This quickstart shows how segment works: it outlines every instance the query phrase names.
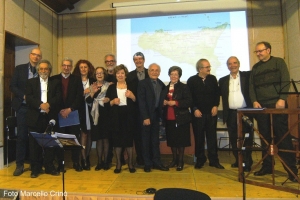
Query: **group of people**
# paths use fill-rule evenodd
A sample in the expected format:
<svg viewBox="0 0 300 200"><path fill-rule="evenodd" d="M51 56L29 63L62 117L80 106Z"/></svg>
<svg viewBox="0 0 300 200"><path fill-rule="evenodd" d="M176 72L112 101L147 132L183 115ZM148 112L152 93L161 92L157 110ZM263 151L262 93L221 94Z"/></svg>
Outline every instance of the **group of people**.
<svg viewBox="0 0 300 200"><path fill-rule="evenodd" d="M253 66L252 71L245 72L239 71L240 63L236 56L228 57L227 64L230 74L220 79L219 83L214 75L210 74L211 68L210 62L206 59L200 59L196 64L197 74L189 78L186 85L180 81L183 71L179 66L171 66L168 72L170 79L169 85L165 85L159 78L161 68L157 63L151 63L147 70L144 65L145 58L143 53L138 52L133 55L133 61L137 69L129 72L124 64L116 65L116 58L112 53L105 56L105 67L95 67L87 60L80 60L76 63L72 74L73 62L70 58L63 59L60 74L50 77L52 67L49 61L41 59L42 55L40 49L33 49L29 56L30 62L16 67L10 87L14 95L12 106L17 113L18 133L15 177L23 174L26 145L29 137L31 169L31 178L37 178L44 164L46 174L57 175L64 170L62 163L64 153L59 149L45 148L43 159L38 145L29 132L43 132L50 119L57 119L59 114L65 119L74 109L79 111L80 124L60 128L58 123L54 126L55 131L68 134L74 134L85 148L81 150L72 150L73 168L77 171L90 170L90 153L92 141L96 141L96 145L98 160L95 170L108 170L111 166L114 148L116 157L116 167L113 173L121 173L125 150L128 158L128 170L134 174L136 165L144 165L144 172L151 172L152 168L166 171L175 166L177 171L183 170L185 147L190 146L190 123L192 123L195 141L196 169L202 168L208 158L209 166L221 169L225 168L219 163L217 143L217 119L220 96L222 96L223 110L223 119L227 126L235 160L231 167L238 167L237 134L237 108L286 108L287 95L277 94L276 89L282 89L280 83L273 87L273 83L278 83L289 80L289 75L287 67L283 59L271 56L271 45L267 42L261 42L256 45L255 53L260 61ZM167 144L172 150L172 161L166 167L161 161L159 145L159 127L160 119L165 127ZM286 163L289 180L296 181L297 170L295 156L287 152L278 153ZM272 139L270 132L270 120L267 115L255 115L260 132L269 143ZM287 130L287 115L275 115L274 133L279 139ZM262 168L253 175L261 176L272 172L272 163L269 155L263 162ZM244 171L250 171L253 163L250 150L243 153ZM253 130L247 124L243 124L243 132L250 135L245 141L246 146L251 147L253 142ZM293 149L291 138L288 136L283 139L280 148ZM58 168L54 167L53 160L58 159ZM136 161L133 157L133 145L136 153ZM207 157L205 150L205 142L207 146Z"/></svg>

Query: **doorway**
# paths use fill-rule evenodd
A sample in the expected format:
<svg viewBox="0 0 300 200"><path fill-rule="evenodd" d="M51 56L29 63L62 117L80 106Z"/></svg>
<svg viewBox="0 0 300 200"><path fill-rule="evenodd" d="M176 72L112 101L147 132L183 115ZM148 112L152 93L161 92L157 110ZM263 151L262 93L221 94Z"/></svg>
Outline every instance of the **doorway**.
<svg viewBox="0 0 300 200"><path fill-rule="evenodd" d="M5 32L5 40L4 63L4 78L3 93L4 91L3 98L4 103L3 118L3 133L2 137L4 140L4 164L7 164L7 157L9 162L15 161L16 155L16 140L11 140L7 141L7 137L6 124L5 119L9 116L15 116L15 111L11 108L11 103L13 96L9 88L10 84L14 71L16 65L29 62L28 56L32 48L38 47L38 44L13 34L9 32ZM16 130L12 132L16 135ZM9 148L7 153L7 147Z"/></svg>

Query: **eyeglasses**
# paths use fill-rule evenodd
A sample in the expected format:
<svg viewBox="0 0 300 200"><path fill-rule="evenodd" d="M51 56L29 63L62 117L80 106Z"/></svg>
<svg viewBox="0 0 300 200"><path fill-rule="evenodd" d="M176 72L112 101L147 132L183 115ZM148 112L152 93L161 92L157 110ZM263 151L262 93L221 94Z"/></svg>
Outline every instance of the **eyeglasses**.
<svg viewBox="0 0 300 200"><path fill-rule="evenodd" d="M39 71L49 71L49 68L39 68Z"/></svg>
<svg viewBox="0 0 300 200"><path fill-rule="evenodd" d="M200 68L210 69L211 67L212 66L208 66L204 67L202 67Z"/></svg>
<svg viewBox="0 0 300 200"><path fill-rule="evenodd" d="M263 49L261 50L257 50L253 52L256 53L260 53L264 51L264 50L268 50L267 49Z"/></svg>
<svg viewBox="0 0 300 200"><path fill-rule="evenodd" d="M33 53L29 53L34 56L41 57L41 55L39 54Z"/></svg>
<svg viewBox="0 0 300 200"><path fill-rule="evenodd" d="M109 60L105 61L105 63L112 63L116 61L114 60Z"/></svg>
<svg viewBox="0 0 300 200"><path fill-rule="evenodd" d="M96 73L96 75L103 75L105 73L101 72L100 73Z"/></svg>
<svg viewBox="0 0 300 200"><path fill-rule="evenodd" d="M68 65L64 64L61 66L66 67L72 67L72 65Z"/></svg>

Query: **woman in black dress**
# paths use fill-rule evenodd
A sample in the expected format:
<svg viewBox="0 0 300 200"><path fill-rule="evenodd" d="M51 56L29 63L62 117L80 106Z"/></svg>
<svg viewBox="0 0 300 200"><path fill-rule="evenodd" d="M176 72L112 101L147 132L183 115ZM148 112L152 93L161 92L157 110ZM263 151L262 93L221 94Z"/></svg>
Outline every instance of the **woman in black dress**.
<svg viewBox="0 0 300 200"><path fill-rule="evenodd" d="M107 91L106 97L110 98L109 106L110 104L109 114L110 118L109 124L110 130L112 134L113 143L116 154L117 160L116 168L113 173L120 173L122 164L121 163L121 156L122 148L126 148L128 156L128 165L130 173L134 173L136 171L133 165L133 134L136 126L136 122L132 111L135 106L136 97L126 83L125 79L128 72L127 68L123 65L118 65L115 69L117 83L110 85Z"/></svg>
<svg viewBox="0 0 300 200"><path fill-rule="evenodd" d="M92 143L90 129L91 131L91 122L90 117L91 119L90 113L91 107L85 102L84 101L79 111L80 120L81 134L81 145L85 147L81 151L82 156L81 159L82 168L85 170L90 170L90 165L89 156L91 148ZM94 66L87 60L79 60L76 64L74 69L73 74L81 77L84 92L83 96L88 97L90 93L90 87L95 81L94 77L93 79L94 73Z"/></svg>
<svg viewBox="0 0 300 200"><path fill-rule="evenodd" d="M97 81L92 84L90 88L91 90L89 97L85 98L87 103L91 104L92 110L91 108L92 122L92 141L96 141L96 145L98 160L95 170L97 171L101 169L108 170L110 166L107 160L109 145L108 117L108 108L104 105L109 102L109 99L105 97L108 88L110 84L105 80L106 76L107 76L107 72L104 67L97 67L95 71L95 76ZM102 159L103 156L103 161Z"/></svg>
<svg viewBox="0 0 300 200"><path fill-rule="evenodd" d="M163 92L162 96L164 99L163 103L164 107L164 114L163 118L165 121L167 144L171 148L173 156L173 160L168 167L173 167L177 164L177 171L182 171L184 163L183 159L185 147L191 145L190 140L190 128L191 114L189 108L192 104L192 98L189 89L186 84L181 83L179 79L181 78L182 72L181 67L174 66L169 69L170 82L166 88Z"/></svg>

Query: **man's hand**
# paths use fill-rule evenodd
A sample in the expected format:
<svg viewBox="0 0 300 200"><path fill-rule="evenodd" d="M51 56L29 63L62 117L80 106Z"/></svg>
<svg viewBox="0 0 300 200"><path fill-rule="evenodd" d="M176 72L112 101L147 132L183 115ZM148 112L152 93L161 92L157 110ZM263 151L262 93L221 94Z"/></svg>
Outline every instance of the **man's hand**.
<svg viewBox="0 0 300 200"><path fill-rule="evenodd" d="M275 107L278 109L284 109L285 107L285 100L281 99L279 99L276 103Z"/></svg>
<svg viewBox="0 0 300 200"><path fill-rule="evenodd" d="M147 126L150 125L150 119L146 119L143 121L143 125Z"/></svg>
<svg viewBox="0 0 300 200"><path fill-rule="evenodd" d="M194 111L194 116L198 118L202 117L202 114L200 110L198 109Z"/></svg>
<svg viewBox="0 0 300 200"><path fill-rule="evenodd" d="M49 111L50 105L46 102L47 103L43 103L40 105L40 109L46 112L47 114Z"/></svg>
<svg viewBox="0 0 300 200"><path fill-rule="evenodd" d="M218 107L216 106L214 106L211 111L212 116L216 116L218 111Z"/></svg>
<svg viewBox="0 0 300 200"><path fill-rule="evenodd" d="M254 102L253 103L253 108L262 108L260 104L256 101Z"/></svg>
<svg viewBox="0 0 300 200"><path fill-rule="evenodd" d="M68 116L71 112L71 108L65 108L67 109L63 109L60 111L60 115L64 118L67 118Z"/></svg>

